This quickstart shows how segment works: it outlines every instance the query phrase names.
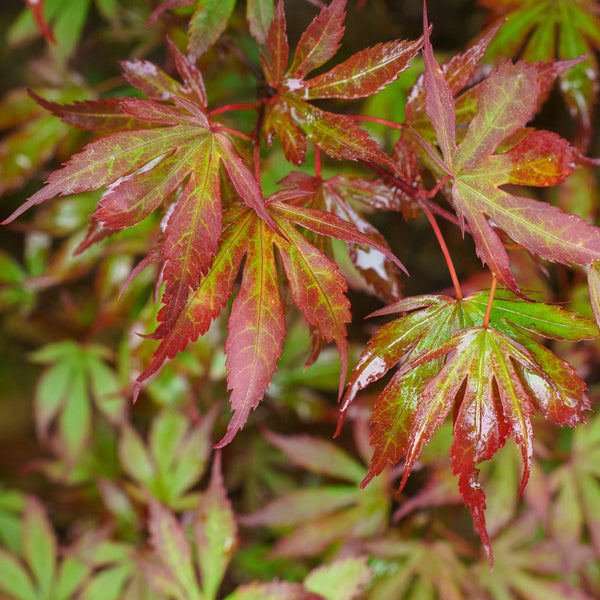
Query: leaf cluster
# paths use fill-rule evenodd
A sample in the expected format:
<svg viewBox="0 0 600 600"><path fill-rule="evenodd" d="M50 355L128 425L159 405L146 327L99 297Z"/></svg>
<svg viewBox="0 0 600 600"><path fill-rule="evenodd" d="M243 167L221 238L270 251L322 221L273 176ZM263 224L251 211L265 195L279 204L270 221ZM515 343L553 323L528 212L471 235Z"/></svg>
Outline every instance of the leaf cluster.
<svg viewBox="0 0 600 600"><path fill-rule="evenodd" d="M11 236L23 236L23 261L12 248L0 249L0 303L9 336L25 340L39 377L32 396L36 440L49 455L28 466L58 486L73 486L72 501L101 508L107 524L81 536L77 528L64 550L43 504L34 496L10 495L0 505L0 589L12 598L195 598L199 599L411 597L593 597L600 587L593 565L600 551L597 517L597 418L579 429L595 404L600 314L600 230L597 226L593 117L597 94L599 27L596 2L482 1L490 19L465 49L438 63L426 6L421 35L349 50L343 37L351 15L345 0L301 7L311 15L299 32L284 0L167 0L155 3L45 1L28 4L7 36L13 50L40 35L46 40L39 86L17 86L0 101L0 192L18 206L3 222ZM120 38L127 44L118 79L77 68L77 49ZM558 84L575 125L570 140L541 125ZM455 504L467 505L490 566L495 552L496 574L490 574ZM394 319L378 326L360 324L360 314ZM449 271L430 289L422 289L427 275L437 280L438 262ZM370 113L381 98L392 98L390 114ZM322 427L331 433L338 415L337 443L321 439ZM46 178L45 186L30 194L30 179ZM402 237L410 230L419 238L414 248ZM64 164L47 175L43 170L56 159ZM382 3L369 0L363 11L377 11ZM83 37L85 20L98 37Z"/></svg>

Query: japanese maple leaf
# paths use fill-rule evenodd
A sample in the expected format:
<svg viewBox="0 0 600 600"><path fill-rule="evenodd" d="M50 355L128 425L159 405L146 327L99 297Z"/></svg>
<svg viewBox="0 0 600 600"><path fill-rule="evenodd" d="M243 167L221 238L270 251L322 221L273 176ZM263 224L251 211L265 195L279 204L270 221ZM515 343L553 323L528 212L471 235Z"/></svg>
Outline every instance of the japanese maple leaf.
<svg viewBox="0 0 600 600"><path fill-rule="evenodd" d="M461 143L457 145L455 103L451 89L434 57L425 22L424 58L426 69L424 80L426 91L425 108L436 134L442 157L427 142L421 141L433 164L452 180L451 195L453 204L463 228L468 224L480 257L500 282L518 293L518 287L510 268L508 256L496 229L500 229L530 252L548 260L565 264L587 265L600 257L600 229L589 225L579 217L565 213L545 203L514 195L500 187L506 184L549 186L560 183L573 171L576 153L566 140L551 132L525 130L517 138L517 142L505 152L497 153L501 144L519 132L535 112L540 94L544 91L548 71L539 63L503 63L478 87L477 110Z"/></svg>
<svg viewBox="0 0 600 600"><path fill-rule="evenodd" d="M295 229L297 225L319 234L374 247L403 268L401 264L387 248L360 231L356 226L322 210L294 205L287 190L281 190L268 200L266 207L280 234L273 230L256 212L242 205L231 207L224 215L224 232L212 264L191 293L185 305L166 328L164 321L150 337L161 340L149 366L137 379L135 396L144 381L159 369L164 361L182 351L190 341L205 333L231 295L244 255L245 259L241 284L232 305L225 348L227 353L228 387L232 391L230 400L234 414L218 447L228 444L261 400L275 370L285 336L285 315L280 291L274 247L277 247L294 302L301 309L308 324L314 327L325 342L335 341L341 361L340 394L343 388L348 364L346 323L350 321L349 303L345 295L347 285L337 266ZM160 321L166 314L159 314Z"/></svg>
<svg viewBox="0 0 600 600"><path fill-rule="evenodd" d="M272 551L273 556L314 556L323 552L334 544L351 546L358 539L371 539L380 532L389 519L390 509L390 496L385 492L389 484L388 478L382 478L367 491L361 490L359 486L365 467L332 442L306 435L282 436L267 431L265 435L269 442L286 454L291 464L322 477L336 480L335 484L312 486L281 494L250 515L240 517L243 525L250 526L266 526L272 528L286 527L292 529L289 534L279 539Z"/></svg>
<svg viewBox="0 0 600 600"><path fill-rule="evenodd" d="M600 10L596 1L592 0L498 0L480 0L480 4L491 10L489 27L495 27L499 24L503 24L497 36L490 45L486 58L491 59L519 57L528 61L548 61L555 58L568 59L585 56L583 62L561 76L560 89L571 113L578 121L576 144L584 153L589 147L593 131L592 123L594 107L598 97L598 83L599 69L594 50L600 50Z"/></svg>
<svg viewBox="0 0 600 600"><path fill-rule="evenodd" d="M454 440L451 450L454 473L459 475L459 488L465 503L470 509L486 550L490 552L484 517L485 497L477 481L477 464L492 457L511 434L522 450L523 473L521 491L527 482L531 462L532 444L531 414L537 411L557 424L573 426L583 420L583 411L590 408L585 385L570 365L532 338L530 332L549 338L576 340L595 338L599 331L592 321L555 306L521 300L501 292L494 302L488 327L483 324L487 301L486 294L478 293L461 300L440 296L425 296L405 299L374 314L383 314L400 311L409 313L379 329L361 356L350 379L342 410L342 416L359 390L381 377L395 365L401 365L377 400L372 416L371 443L375 448L364 486L390 462L395 464L405 457L403 487L422 448L454 408Z"/></svg>
<svg viewBox="0 0 600 600"><path fill-rule="evenodd" d="M288 69L289 49L283 5L283 0L279 0L276 6L275 15L267 35L266 54L261 54L261 63L272 94L264 120L263 132L269 145L275 132L282 143L286 158L298 166L304 161L306 149L305 136L331 157L375 162L393 167L393 162L352 118L319 109L307 101L323 98L356 99L372 95L397 78L419 51L422 41L391 41L363 50L325 73L307 80L306 74L330 60L336 53L343 37L346 0L334 0L322 9L301 36L291 63Z"/></svg>
<svg viewBox="0 0 600 600"><path fill-rule="evenodd" d="M168 328L184 305L190 289L195 288L207 270L217 250L222 228L220 179L223 166L241 198L273 226L274 222L265 209L259 184L221 125L210 120L207 114L207 101L201 72L171 44L183 85L174 80L150 62L137 60L123 63L126 79L147 94L148 99L124 98L118 101L89 101L65 107L43 103L71 123L81 127L110 131L116 126L126 125L129 130L116 132L92 142L79 154L74 155L62 169L51 174L45 187L36 193L4 222L10 222L29 208L51 198L106 187L93 218L102 231L116 231L136 225L166 201L170 204L164 224L164 241L161 247L162 274L166 283L161 319L164 328Z"/></svg>
<svg viewBox="0 0 600 600"><path fill-rule="evenodd" d="M326 180L303 173L293 172L280 181L282 185L290 186L299 191L299 199L313 207L330 212L355 225L362 232L383 246L389 247L381 233L362 216L349 201L353 200L362 203L365 208L370 205L379 208L397 208L399 203L393 191L381 181L367 179L363 177L351 177L340 175ZM392 302L400 297L401 283L397 265L372 247L352 242L345 242L350 260L368 286L385 301ZM333 259L331 246L320 248Z"/></svg>

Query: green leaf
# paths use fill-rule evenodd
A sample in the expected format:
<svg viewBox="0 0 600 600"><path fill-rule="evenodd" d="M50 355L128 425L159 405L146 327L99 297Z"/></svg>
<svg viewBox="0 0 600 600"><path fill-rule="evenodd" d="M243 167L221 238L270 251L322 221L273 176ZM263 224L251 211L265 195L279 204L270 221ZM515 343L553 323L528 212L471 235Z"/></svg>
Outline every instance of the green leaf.
<svg viewBox="0 0 600 600"><path fill-rule="evenodd" d="M41 440L45 443L49 444L71 461L76 460L88 441L91 430L92 406L94 405L114 423L119 423L125 415L125 400L117 396L118 385L114 373L103 361L111 354L105 347L93 345L82 346L70 341L45 346L31 355L33 361L51 365L41 377L36 391L35 404L36 429ZM50 429L55 420L58 426L55 432Z"/></svg>
<svg viewBox="0 0 600 600"><path fill-rule="evenodd" d="M226 598L226 600L324 600L323 596L308 591L301 584L297 584L284 582L262 583L255 582L241 586L233 593Z"/></svg>
<svg viewBox="0 0 600 600"><path fill-rule="evenodd" d="M216 42L226 28L229 19L235 5L235 0L200 0L197 4L196 8L189 22L188 29L188 55L194 61Z"/></svg>
<svg viewBox="0 0 600 600"><path fill-rule="evenodd" d="M282 436L270 432L265 435L269 441L285 453L294 464L317 473L334 477L358 484L363 476L363 468L361 464L348 456L348 454L333 444L308 435Z"/></svg>
<svg viewBox="0 0 600 600"><path fill-rule="evenodd" d="M370 581L372 574L364 558L348 558L337 560L333 563L322 566L310 572L303 582L305 587L310 591L319 594L328 600L351 600L359 595L362 587Z"/></svg>
<svg viewBox="0 0 600 600"><path fill-rule="evenodd" d="M136 483L134 493L142 501L147 501L149 491L158 500L176 510L189 506L194 495L186 493L202 477L210 451L210 431L214 422L214 414L210 413L198 423L191 423L187 416L165 409L151 423L147 447L135 430L129 425L122 428L118 449L119 459L125 471Z"/></svg>
<svg viewBox="0 0 600 600"><path fill-rule="evenodd" d="M109 567L96 574L85 588L81 596L81 600L117 600L124 597L122 595L127 580L131 573L131 569L129 565L118 565Z"/></svg>
<svg viewBox="0 0 600 600"><path fill-rule="evenodd" d="M183 415L179 413L167 410L163 410L158 417L153 420L149 435L149 441L148 445L153 461L157 468L157 474L161 477L165 478L171 469L173 469L177 450L188 427L188 419Z"/></svg>
<svg viewBox="0 0 600 600"><path fill-rule="evenodd" d="M567 310L558 305L553 305L540 302L528 302L502 291L495 294L490 321L494 326L501 329L503 321L530 332L550 339L576 341L596 338L599 334L598 327L591 319ZM485 292L469 296L469 304L474 307L478 306L482 315L484 314L488 300L488 294Z"/></svg>
<svg viewBox="0 0 600 600"><path fill-rule="evenodd" d="M461 600L465 598L476 598L480 590L473 585L472 579L455 545L445 541L430 542L420 539L404 539L399 536L388 535L372 541L369 545L369 550L375 557L373 561L382 571L381 576L373 579L373 583L369 590L369 596L374 600L386 600L390 598L406 598L412 600L436 598L447 598L451 600Z"/></svg>
<svg viewBox="0 0 600 600"><path fill-rule="evenodd" d="M73 557L65 556L60 564L56 578L56 583L53 591L55 600L71 600L75 593L82 585L87 578L91 570L89 566L80 562Z"/></svg>
<svg viewBox="0 0 600 600"><path fill-rule="evenodd" d="M194 525L194 532L197 549L203 595L204 600L213 600L217 598L217 594L226 570L237 545L237 528L233 512L224 487L221 471L221 453L216 453L209 486L202 497Z"/></svg>
<svg viewBox="0 0 600 600"><path fill-rule="evenodd" d="M590 265L588 271L588 284L590 301L594 316L597 324L600 324L600 260L594 260Z"/></svg>
<svg viewBox="0 0 600 600"><path fill-rule="evenodd" d="M125 471L134 479L142 482L150 488L156 474L156 467L150 458L142 440L135 430L129 426L124 426L121 432L118 448L119 460Z"/></svg>
<svg viewBox="0 0 600 600"><path fill-rule="evenodd" d="M267 41L267 37L269 29L274 17L274 4L273 0L248 0L247 5L247 18L249 25L250 31L259 44L265 45Z"/></svg>
<svg viewBox="0 0 600 600"><path fill-rule="evenodd" d="M0 489L0 540L5 547L15 554L21 554L21 539L22 521L21 514L25 506L26 498L24 494L20 492L11 490Z"/></svg>
<svg viewBox="0 0 600 600"><path fill-rule="evenodd" d="M28 576L27 572L15 558L7 552L0 548L0 589L10 594L19 600L38 600L38 595Z"/></svg>
<svg viewBox="0 0 600 600"><path fill-rule="evenodd" d="M25 508L22 535L22 548L23 556L36 580L38 588L42 596L50 596L56 573L57 551L57 544L54 532L44 509L39 501L32 497L28 497Z"/></svg>

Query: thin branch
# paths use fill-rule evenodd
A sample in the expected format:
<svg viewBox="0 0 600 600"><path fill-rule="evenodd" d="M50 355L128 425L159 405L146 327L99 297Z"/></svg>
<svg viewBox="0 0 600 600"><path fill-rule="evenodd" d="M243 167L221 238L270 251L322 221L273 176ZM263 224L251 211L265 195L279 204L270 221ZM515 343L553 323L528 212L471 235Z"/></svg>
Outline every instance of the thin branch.
<svg viewBox="0 0 600 600"><path fill-rule="evenodd" d="M353 115L352 118L356 120L363 121L367 121L376 123L387 126L394 129L401 130L404 128L404 125L400 123L396 123L385 119L371 116L363 115Z"/></svg>
<svg viewBox="0 0 600 600"><path fill-rule="evenodd" d="M439 227L432 213L427 206L426 207L423 203L422 208L430 223L433 229L447 264L454 287L457 300L461 300L463 297L458 278L450 255L449 251Z"/></svg>
<svg viewBox="0 0 600 600"><path fill-rule="evenodd" d="M315 175L318 179L322 179L322 169L321 152L319 147L315 145Z"/></svg>
<svg viewBox="0 0 600 600"><path fill-rule="evenodd" d="M497 280L495 276L493 276L491 287L489 294L488 301L485 314L483 323L483 327L487 328L489 324L490 317L493 301L495 294L497 284Z"/></svg>
<svg viewBox="0 0 600 600"><path fill-rule="evenodd" d="M231 104L225 105L209 111L209 116L213 117L219 114L235 110L256 110L258 105L258 101L253 103L247 103Z"/></svg>

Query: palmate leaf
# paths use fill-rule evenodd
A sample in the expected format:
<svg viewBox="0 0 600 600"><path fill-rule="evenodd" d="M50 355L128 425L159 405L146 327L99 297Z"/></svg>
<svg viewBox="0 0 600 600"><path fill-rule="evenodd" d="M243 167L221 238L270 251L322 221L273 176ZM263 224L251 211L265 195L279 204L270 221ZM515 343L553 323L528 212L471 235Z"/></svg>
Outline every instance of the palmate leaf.
<svg viewBox="0 0 600 600"><path fill-rule="evenodd" d="M477 482L477 464L492 457L511 434L522 451L523 474L521 488L526 484L531 462L532 414L537 411L557 424L573 426L584 420L583 411L590 408L585 385L570 365L533 339L530 332L551 338L575 340L596 338L599 330L592 321L555 306L524 301L502 291L492 309L488 327L483 326L488 295L479 292L460 301L443 296L426 296L404 299L376 313L410 312L404 316L380 328L361 356L350 379L342 410L342 417L358 391L380 378L395 365L401 365L377 400L372 416L371 442L374 452L364 486L390 462L394 464L405 458L402 488L421 450L450 413L454 409L454 442L451 449L454 473L459 475L459 486L463 499L469 506L486 550L490 552L484 520L485 497Z"/></svg>
<svg viewBox="0 0 600 600"><path fill-rule="evenodd" d="M324 211L293 205L294 195L284 190L273 195L265 205L280 234L271 229L255 212L240 204L232 206L223 216L224 232L212 264L172 320L165 305L159 313L159 320L166 319L150 337L161 340L148 367L137 379L133 397L138 394L143 382L156 372L165 361L183 350L189 342L204 334L232 294L234 285L242 260L246 257L241 284L233 303L228 323L228 336L225 346L227 352L228 386L231 391L231 403L234 413L225 436L217 446L222 447L231 441L261 400L275 370L285 336L285 320L277 274L274 247L278 248L294 301L302 311L308 324L316 328L320 337L327 342L334 341L338 349L342 366L340 377L340 395L343 388L348 364L346 323L350 321L349 303L345 295L347 285L337 266L299 233L292 224L299 225L318 234L373 247L401 266L390 250L359 230L356 226Z"/></svg>
<svg viewBox="0 0 600 600"><path fill-rule="evenodd" d="M555 134L542 131L526 132L520 141L506 152L495 154L502 142L519 131L536 111L538 100L547 84L548 72L541 63L503 63L478 87L477 110L461 143L457 145L455 105L451 89L435 59L425 26L426 35L424 47L426 100L425 109L434 128L443 159L426 141L421 141L433 163L452 179L452 202L463 227L468 224L480 257L489 267L498 280L518 294L518 287L510 268L508 256L495 228L501 229L530 252L548 260L568 265L572 263L586 265L600 257L600 229L589 225L579 217L567 214L545 203L513 195L499 187L506 184L549 186L562 182L573 171L575 152L567 142Z"/></svg>
<svg viewBox="0 0 600 600"><path fill-rule="evenodd" d="M283 452L293 464L311 473L335 479L337 483L293 490L279 495L258 510L240 519L242 524L250 526L266 526L276 528L286 528L287 534L278 540L272 554L279 556L315 556L335 544L346 543L351 547L356 539L368 539L382 531L389 519L390 507L389 495L386 491L390 479L383 477L367 490L361 490L359 484L364 472L364 466L331 442L307 435L283 436L267 432L267 439Z"/></svg>
<svg viewBox="0 0 600 600"><path fill-rule="evenodd" d="M44 444L50 447L70 465L75 463L88 443L92 432L93 409L96 409L113 424L120 425L125 421L126 409L126 401L118 396L119 385L116 375L106 363L111 353L106 347L97 345L84 345L69 340L45 346L37 350L30 358L35 362L48 365L37 386L35 397L35 422L38 438Z"/></svg>
<svg viewBox="0 0 600 600"><path fill-rule="evenodd" d="M396 79L401 72L406 69L421 47L421 42L392 41L362 51L322 75L306 80L306 75L329 60L336 54L343 36L346 0L334 0L323 8L301 36L291 64L288 69L289 49L283 5L283 0L279 0L267 37L266 52L261 58L265 76L274 96L268 100L268 107L263 126L264 137L270 144L274 132L281 139L286 158L295 164L304 162L306 147L305 136L331 157L378 162L394 168L393 162L352 118L319 109L306 101L322 98L356 99L372 95Z"/></svg>
<svg viewBox="0 0 600 600"><path fill-rule="evenodd" d="M375 205L381 208L396 208L397 204L393 191L380 181L339 175L327 180L298 172L292 172L278 183L292 187L300 192L299 198L311 206L334 214L345 220L355 224L360 231L387 248L387 243L379 231L368 222L348 201L352 199L367 206ZM400 297L401 282L397 266L384 255L369 247L353 242L345 242L351 262L371 289L386 301L393 302Z"/></svg>
<svg viewBox="0 0 600 600"><path fill-rule="evenodd" d="M210 453L211 444L210 431L213 425L214 417L210 414L200 423L191 426L188 420L182 414L171 411L163 411L152 422L146 444L135 429L129 425L122 427L117 448L119 460L125 473L132 481L126 483L129 495L144 503L151 496L173 510L182 510L198 503L197 493L189 491L203 476Z"/></svg>
<svg viewBox="0 0 600 600"><path fill-rule="evenodd" d="M523 516L504 529L494 540L495 556L494 572L490 571L489 567L482 561L473 564L465 577L475 585L479 594L471 597L494 598L531 598L551 600L592 600L598 595L581 583L586 569L595 560L593 551L583 543L571 548L566 558L560 539L552 537L540 539L535 535L543 526L532 512L526 512Z"/></svg>
<svg viewBox="0 0 600 600"><path fill-rule="evenodd" d="M44 101L43 105L78 127L112 131L119 122L126 131L118 131L91 143L79 154L74 155L62 169L51 174L46 186L35 194L4 222L10 222L27 209L51 198L106 187L93 218L99 229L98 240L109 232L131 227L143 220L166 201L177 200L170 208L164 229L164 241L161 248L162 275L166 283L160 319L163 329L168 329L184 306L190 289L196 288L213 260L222 231L221 172L225 170L239 196L272 226L274 222L266 210L258 182L219 124L211 121L207 115L206 94L200 71L171 44L177 68L183 80L182 85L150 62L136 60L122 64L128 81L146 93L149 99L123 98L116 106L114 101L90 101L65 107Z"/></svg>
<svg viewBox="0 0 600 600"><path fill-rule="evenodd" d="M59 559L56 535L44 507L36 497L28 497L25 502L22 518L20 552L13 554L0 547L0 592L4 593L3 597L19 600L68 600L78 594L89 575L91 568L71 555Z"/></svg>
<svg viewBox="0 0 600 600"><path fill-rule="evenodd" d="M501 29L489 48L487 57L491 59L519 57L529 61L544 61L556 58L567 59L585 56L585 61L561 76L560 89L572 115L578 120L578 130L576 144L583 152L588 149L591 141L594 106L597 100L599 67L594 51L600 49L600 16L597 3L592 0L581 0L574 2L567 0L546 0L499 2L492 0L482 0L481 4L490 10L490 28L502 23Z"/></svg>
<svg viewBox="0 0 600 600"><path fill-rule="evenodd" d="M432 542L414 537L407 539L398 535L394 537L389 535L367 542L369 552L383 562L382 577L375 580L368 596L373 600L385 600L393 598L402 598L402 600L418 600L422 598L442 598L449 600L460 600L464 598L482 598L468 573L467 569L458 551L459 545L440 540Z"/></svg>
<svg viewBox="0 0 600 600"><path fill-rule="evenodd" d="M600 456L600 420L596 414L585 427L577 430L572 437L571 454L566 462L558 467L551 475L551 485L555 495L551 512L551 524L554 534L560 541L564 554L564 559L568 560L572 553L576 551L584 539L588 539L597 553L600 548L600 519L596 508L600 494L600 470L598 460Z"/></svg>

